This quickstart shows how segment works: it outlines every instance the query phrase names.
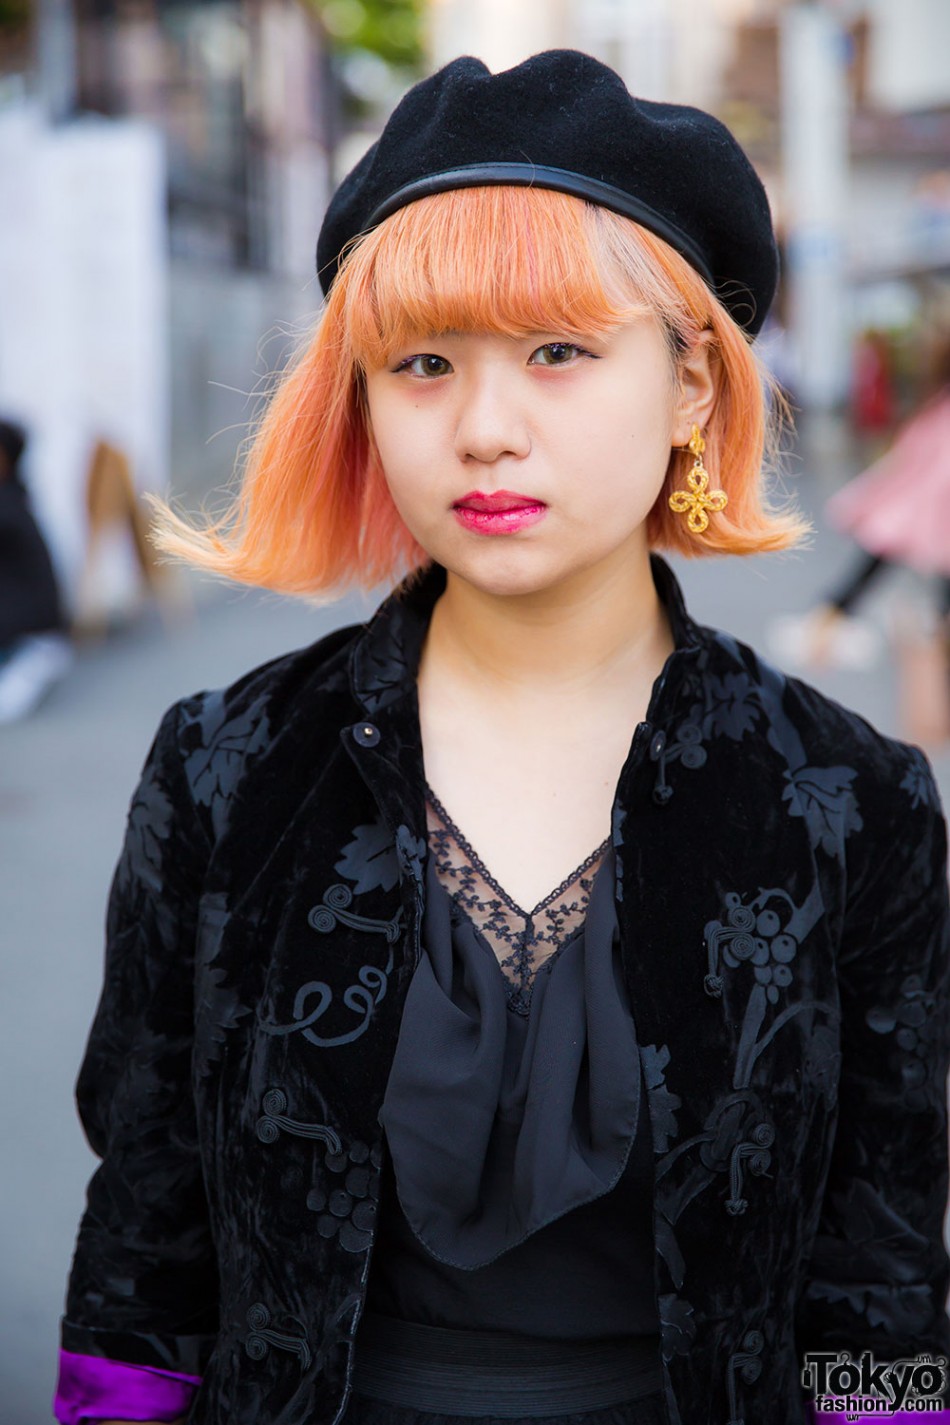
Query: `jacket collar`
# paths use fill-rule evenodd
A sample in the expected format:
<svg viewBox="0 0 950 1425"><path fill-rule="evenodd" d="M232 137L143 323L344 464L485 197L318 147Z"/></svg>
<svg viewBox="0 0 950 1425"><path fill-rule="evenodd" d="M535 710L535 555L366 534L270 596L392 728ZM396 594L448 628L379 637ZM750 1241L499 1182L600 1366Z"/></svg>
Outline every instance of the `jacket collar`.
<svg viewBox="0 0 950 1425"><path fill-rule="evenodd" d="M443 566L433 562L407 576L380 605L355 643L350 662L350 681L354 696L368 715L372 716L415 689L422 648L434 605L446 587L447 574ZM688 612L680 585L670 566L658 554L651 554L651 570L658 595L668 615L676 651L698 648L702 641L699 628Z"/></svg>

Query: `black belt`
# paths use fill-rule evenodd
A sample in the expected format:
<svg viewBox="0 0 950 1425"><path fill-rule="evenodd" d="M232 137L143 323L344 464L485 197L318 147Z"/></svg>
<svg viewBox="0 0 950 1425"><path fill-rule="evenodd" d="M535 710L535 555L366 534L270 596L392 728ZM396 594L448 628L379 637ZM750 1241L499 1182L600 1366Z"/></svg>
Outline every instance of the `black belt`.
<svg viewBox="0 0 950 1425"><path fill-rule="evenodd" d="M492 1332L473 1332L424 1326L369 1313L363 1316L356 1342L353 1390L361 1396L397 1406L443 1414L510 1418L554 1416L599 1410L655 1395L662 1387L658 1336L582 1341L539 1339Z"/></svg>

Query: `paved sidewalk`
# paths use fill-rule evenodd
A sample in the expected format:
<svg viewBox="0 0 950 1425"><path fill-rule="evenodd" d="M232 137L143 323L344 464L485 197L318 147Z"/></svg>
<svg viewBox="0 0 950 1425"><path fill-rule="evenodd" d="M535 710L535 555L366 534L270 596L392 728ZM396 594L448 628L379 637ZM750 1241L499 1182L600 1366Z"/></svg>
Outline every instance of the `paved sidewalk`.
<svg viewBox="0 0 950 1425"><path fill-rule="evenodd" d="M82 654L74 672L30 723L0 729L0 874L2 897L0 977L4 1019L0 1136L5 1156L0 1213L4 1228L0 1282L0 1377L3 1383L2 1417L12 1425L47 1425L54 1382L57 1322L84 1189L95 1162L85 1145L72 1107L72 1087L99 989L104 907L129 797L159 717L174 698L202 687L218 685L291 647L307 643L337 624L364 617L375 601L352 601L323 610L251 594L206 591L194 623L168 635L155 623ZM766 651L769 621L780 612L804 611L849 561L850 550L823 530L812 552L789 556L677 564L693 614L702 621L722 626ZM890 672L883 665L870 673L829 674L816 681L832 695L864 712L885 731L895 731L895 692ZM800 480L803 503L817 507L843 473L840 461L830 475L810 474ZM942 756L937 765L945 795L950 794L950 758Z"/></svg>

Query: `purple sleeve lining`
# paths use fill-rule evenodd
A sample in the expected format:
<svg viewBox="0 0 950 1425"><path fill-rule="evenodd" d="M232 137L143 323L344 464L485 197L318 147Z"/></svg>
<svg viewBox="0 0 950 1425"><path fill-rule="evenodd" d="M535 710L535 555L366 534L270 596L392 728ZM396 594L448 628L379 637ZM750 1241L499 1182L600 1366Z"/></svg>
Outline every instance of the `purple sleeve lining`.
<svg viewBox="0 0 950 1425"><path fill-rule="evenodd" d="M187 1414L197 1389L201 1383L200 1377L60 1350L59 1375L53 1406L54 1417L62 1425L92 1425L103 1420L172 1422Z"/></svg>

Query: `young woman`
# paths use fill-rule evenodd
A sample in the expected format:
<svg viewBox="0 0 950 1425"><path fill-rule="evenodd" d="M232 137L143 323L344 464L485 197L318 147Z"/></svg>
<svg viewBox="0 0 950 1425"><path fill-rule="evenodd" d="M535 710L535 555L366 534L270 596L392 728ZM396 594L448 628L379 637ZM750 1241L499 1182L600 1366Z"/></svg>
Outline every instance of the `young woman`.
<svg viewBox="0 0 950 1425"><path fill-rule="evenodd" d="M807 1351L898 1360L948 1352L945 1249L948 926L945 829L926 759L690 617L660 547L694 555L788 548L804 525L762 501L764 396L751 346L776 284L774 243L763 189L731 136L708 114L631 99L617 76L587 55L555 50L499 75L461 58L412 90L330 205L317 252L328 303L312 344L275 394L251 454L234 520L197 532L165 512L163 546L227 577L310 596L405 575L371 619L168 710L146 763L111 896L105 986L77 1087L82 1121L102 1164L92 1181L69 1286L57 1413L62 1422L187 1418L202 1425L421 1425L477 1419L557 1419L625 1425L801 1422Z"/></svg>

